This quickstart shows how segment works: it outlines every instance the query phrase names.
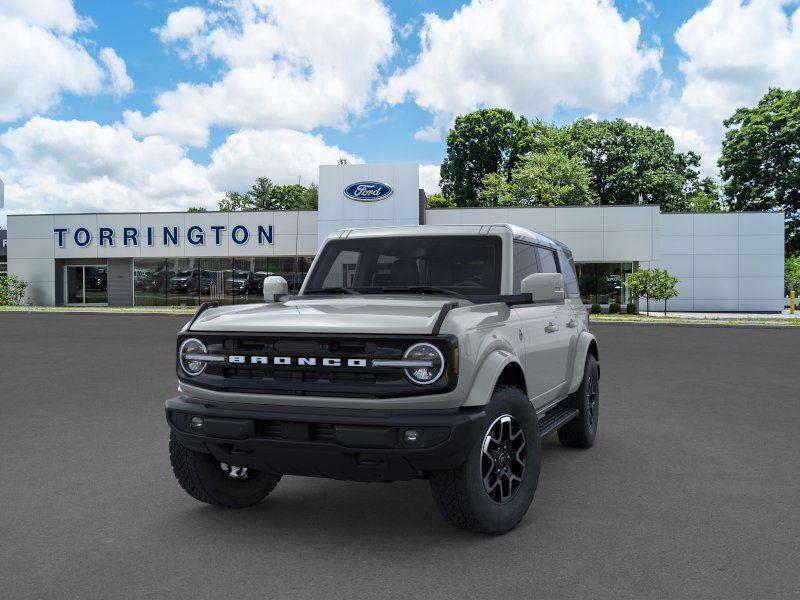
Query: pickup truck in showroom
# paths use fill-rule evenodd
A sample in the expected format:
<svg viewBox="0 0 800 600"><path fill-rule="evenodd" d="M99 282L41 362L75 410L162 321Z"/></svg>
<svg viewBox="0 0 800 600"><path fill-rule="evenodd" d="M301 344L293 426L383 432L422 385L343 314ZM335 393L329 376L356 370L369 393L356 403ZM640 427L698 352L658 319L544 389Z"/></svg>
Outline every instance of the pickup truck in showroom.
<svg viewBox="0 0 800 600"><path fill-rule="evenodd" d="M342 230L326 238L298 294L288 296L286 280L272 275L264 279L264 303L234 306L203 305L177 336L178 396L166 401L171 466L182 488L199 501L231 508L247 507L262 501L286 474L369 482L427 479L438 510L454 526L491 534L507 533L521 521L533 500L539 477L542 438L556 432L562 445L588 449L596 439L599 403L599 354L579 293L572 253L566 246L547 237L509 224L398 227Z"/></svg>

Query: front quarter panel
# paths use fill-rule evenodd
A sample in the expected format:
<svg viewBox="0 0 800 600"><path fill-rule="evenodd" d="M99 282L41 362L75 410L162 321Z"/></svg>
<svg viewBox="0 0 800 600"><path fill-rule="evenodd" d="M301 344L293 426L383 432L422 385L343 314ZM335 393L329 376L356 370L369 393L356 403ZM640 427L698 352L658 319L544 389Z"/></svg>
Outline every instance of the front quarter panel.
<svg viewBox="0 0 800 600"><path fill-rule="evenodd" d="M593 342L596 344L595 336L585 330L579 334L574 360L570 386L569 391L570 394L574 393L580 386L583 379L586 357L590 346Z"/></svg>
<svg viewBox="0 0 800 600"><path fill-rule="evenodd" d="M460 363L459 372L459 387L462 391L464 400L463 406L483 406L489 402L496 382L503 369L511 362L520 362L522 342L519 337L519 324L517 316L503 303L471 306L451 311L442 329L442 333L449 333L457 336L459 340Z"/></svg>

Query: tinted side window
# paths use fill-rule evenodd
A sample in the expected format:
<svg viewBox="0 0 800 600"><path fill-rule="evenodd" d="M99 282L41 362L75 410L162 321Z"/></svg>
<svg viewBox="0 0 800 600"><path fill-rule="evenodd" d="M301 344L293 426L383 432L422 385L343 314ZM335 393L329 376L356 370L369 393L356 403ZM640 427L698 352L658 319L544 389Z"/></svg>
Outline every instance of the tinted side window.
<svg viewBox="0 0 800 600"><path fill-rule="evenodd" d="M580 297L578 282L573 257L571 252L562 249L559 250L560 256L560 261L564 278L566 297Z"/></svg>
<svg viewBox="0 0 800 600"><path fill-rule="evenodd" d="M537 246L536 249L538 254L541 270L544 273L555 273L559 272L558 265L555 254L553 250Z"/></svg>
<svg viewBox="0 0 800 600"><path fill-rule="evenodd" d="M513 289L515 294L520 293L521 287L521 281L526 277L531 274L539 272L538 263L536 253L536 247L532 245L515 241L513 245L513 269L514 273L513 282Z"/></svg>

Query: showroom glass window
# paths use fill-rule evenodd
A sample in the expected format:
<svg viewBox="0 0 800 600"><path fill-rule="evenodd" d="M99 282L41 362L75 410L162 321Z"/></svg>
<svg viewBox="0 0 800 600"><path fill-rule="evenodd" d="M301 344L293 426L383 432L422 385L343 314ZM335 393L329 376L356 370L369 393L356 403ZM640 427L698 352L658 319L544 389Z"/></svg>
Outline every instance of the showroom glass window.
<svg viewBox="0 0 800 600"><path fill-rule="evenodd" d="M313 258L309 256L287 257L230 257L143 259L134 259L134 305L139 306L194 306L207 301L216 301L222 304L238 304L263 302L263 281L267 276L278 275L286 278L290 293L296 293L301 286Z"/></svg>

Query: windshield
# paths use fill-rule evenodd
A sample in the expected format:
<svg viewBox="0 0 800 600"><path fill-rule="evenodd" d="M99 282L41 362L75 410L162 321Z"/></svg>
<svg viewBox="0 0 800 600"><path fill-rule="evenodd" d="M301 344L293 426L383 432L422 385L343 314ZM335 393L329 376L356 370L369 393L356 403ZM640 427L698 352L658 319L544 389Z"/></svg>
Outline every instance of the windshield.
<svg viewBox="0 0 800 600"><path fill-rule="evenodd" d="M453 293L465 295L498 295L500 290L502 242L498 236L422 236L387 238L369 238L338 240L326 244L309 278L305 293L333 290L370 294L385 293Z"/></svg>

